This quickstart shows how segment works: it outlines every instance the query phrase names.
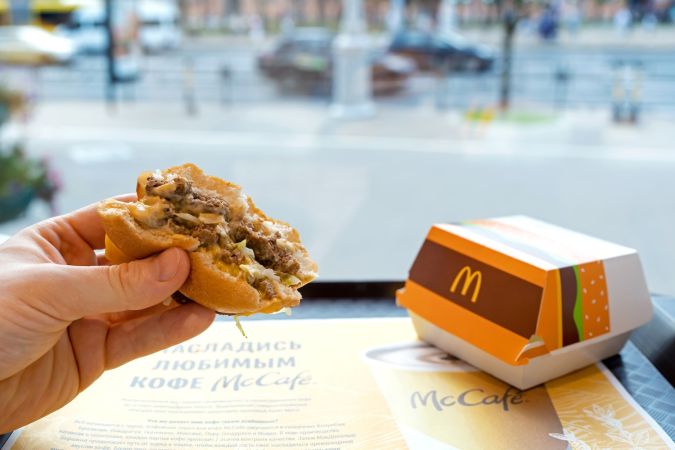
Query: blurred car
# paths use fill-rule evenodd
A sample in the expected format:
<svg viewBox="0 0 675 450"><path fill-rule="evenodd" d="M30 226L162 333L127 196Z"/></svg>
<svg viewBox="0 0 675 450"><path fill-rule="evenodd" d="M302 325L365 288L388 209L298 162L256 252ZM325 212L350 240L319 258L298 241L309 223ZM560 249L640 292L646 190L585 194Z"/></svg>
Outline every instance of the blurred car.
<svg viewBox="0 0 675 450"><path fill-rule="evenodd" d="M139 39L143 48L147 52L159 52L165 50L170 50L179 48L182 41L182 34L179 23L180 19L180 11L177 3L164 0L159 1L155 0L142 0L138 6L138 12L141 23Z"/></svg>
<svg viewBox="0 0 675 450"><path fill-rule="evenodd" d="M456 72L482 72L490 70L494 66L495 52L484 45L472 43L462 36L456 33L447 33L439 35L416 31L402 31L395 35L389 47L390 52L408 57L413 58L421 70L444 70Z"/></svg>
<svg viewBox="0 0 675 450"><path fill-rule="evenodd" d="M175 2L155 0L141 0L133 5L131 17L139 21L138 40L143 49L149 53L153 53L179 48L182 41L182 34L179 24L179 9ZM55 30L57 34L73 40L79 53L102 54L106 51L108 44L107 32L105 28L105 10L103 4L92 3L91 5L77 9L71 16L67 22L59 26Z"/></svg>
<svg viewBox="0 0 675 450"><path fill-rule="evenodd" d="M328 86L332 78L333 64L332 43L335 35L328 30L317 28L300 28L281 38L273 50L258 57L258 67L269 77L279 82L282 86L300 88L311 90ZM372 85L374 94L383 95L397 92L405 88L408 79L416 70L416 65L411 59L384 52L371 54L372 72Z"/></svg>
<svg viewBox="0 0 675 450"><path fill-rule="evenodd" d="M75 47L71 40L60 36L56 36L49 32L38 27L25 25L26 26L0 26L0 64L37 66L46 65L64 65L72 62L75 55Z"/></svg>
<svg viewBox="0 0 675 450"><path fill-rule="evenodd" d="M107 37L105 29L103 5L93 5L95 6L79 8L73 13L67 22L56 27L54 32L58 35L71 39L75 45L77 53L103 53L107 46Z"/></svg>

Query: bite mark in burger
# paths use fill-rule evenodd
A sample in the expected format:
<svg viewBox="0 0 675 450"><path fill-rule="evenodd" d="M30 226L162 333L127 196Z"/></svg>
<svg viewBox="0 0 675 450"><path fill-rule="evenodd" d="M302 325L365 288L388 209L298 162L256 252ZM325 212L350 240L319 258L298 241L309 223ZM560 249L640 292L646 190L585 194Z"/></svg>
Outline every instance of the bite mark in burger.
<svg viewBox="0 0 675 450"><path fill-rule="evenodd" d="M270 313L298 305L301 298L298 289L316 277L317 267L307 254L296 230L286 223L267 217L237 185L206 175L195 165L187 164L162 171L140 174L137 185L138 202L128 203L111 199L101 203L99 210L106 233L106 256L113 264L145 257L171 247L180 247L190 252L191 272L186 282L174 297L180 302L195 301L221 313L247 315L255 313Z"/></svg>

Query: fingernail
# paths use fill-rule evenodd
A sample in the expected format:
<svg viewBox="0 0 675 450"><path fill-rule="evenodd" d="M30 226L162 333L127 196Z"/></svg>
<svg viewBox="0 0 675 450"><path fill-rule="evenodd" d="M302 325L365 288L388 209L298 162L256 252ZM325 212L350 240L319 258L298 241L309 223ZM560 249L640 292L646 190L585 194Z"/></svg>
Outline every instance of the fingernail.
<svg viewBox="0 0 675 450"><path fill-rule="evenodd" d="M178 270L179 264L179 251L176 249L170 249L165 251L156 258L156 263L159 267L158 279L163 282L172 279L176 274Z"/></svg>

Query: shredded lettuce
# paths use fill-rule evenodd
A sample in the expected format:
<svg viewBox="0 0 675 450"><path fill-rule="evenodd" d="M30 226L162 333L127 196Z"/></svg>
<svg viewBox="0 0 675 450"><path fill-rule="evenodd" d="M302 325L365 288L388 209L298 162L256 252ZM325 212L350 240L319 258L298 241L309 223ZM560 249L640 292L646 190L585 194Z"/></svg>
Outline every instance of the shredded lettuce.
<svg viewBox="0 0 675 450"><path fill-rule="evenodd" d="M245 248L241 250L241 251L248 260L251 261L255 260L255 254L253 250L249 248L245 247Z"/></svg>
<svg viewBox="0 0 675 450"><path fill-rule="evenodd" d="M255 255L254 251L246 246L247 242L246 238L243 240L234 244L234 250L238 252L244 256L248 262L256 260L255 259Z"/></svg>
<svg viewBox="0 0 675 450"><path fill-rule="evenodd" d="M236 326L244 338L248 338L239 319L239 317L238 315L234 315L233 317L236 324Z"/></svg>
<svg viewBox="0 0 675 450"><path fill-rule="evenodd" d="M284 274L280 276L281 280L282 283L287 286L293 286L301 283L301 280L295 276L290 274Z"/></svg>
<svg viewBox="0 0 675 450"><path fill-rule="evenodd" d="M247 240L245 239L241 241L234 244L237 249L242 250L245 248L246 248Z"/></svg>
<svg viewBox="0 0 675 450"><path fill-rule="evenodd" d="M262 276L262 273L259 268L252 264L239 264L240 269L246 273L247 277L249 283L253 283L254 281Z"/></svg>
<svg viewBox="0 0 675 450"><path fill-rule="evenodd" d="M273 315L284 314L287 316L291 316L292 314L292 309L289 307L284 307L276 311L269 314Z"/></svg>

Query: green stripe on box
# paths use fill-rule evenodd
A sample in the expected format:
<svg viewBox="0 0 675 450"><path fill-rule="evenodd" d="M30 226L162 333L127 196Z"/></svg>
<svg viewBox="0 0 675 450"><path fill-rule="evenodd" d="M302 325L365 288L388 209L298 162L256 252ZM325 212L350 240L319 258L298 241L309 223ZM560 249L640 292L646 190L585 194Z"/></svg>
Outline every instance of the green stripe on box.
<svg viewBox="0 0 675 450"><path fill-rule="evenodd" d="M563 346L570 345L579 342L579 336L577 326L574 318L574 314L578 291L578 282L575 273L574 266L570 265L559 269L561 284L562 330Z"/></svg>
<svg viewBox="0 0 675 450"><path fill-rule="evenodd" d="M583 320L583 315L582 292L581 282L580 278L579 267L575 265L573 267L576 280L577 289L576 298L573 314L574 321L576 326L579 337L579 341L584 341Z"/></svg>

